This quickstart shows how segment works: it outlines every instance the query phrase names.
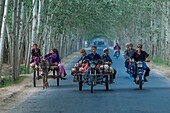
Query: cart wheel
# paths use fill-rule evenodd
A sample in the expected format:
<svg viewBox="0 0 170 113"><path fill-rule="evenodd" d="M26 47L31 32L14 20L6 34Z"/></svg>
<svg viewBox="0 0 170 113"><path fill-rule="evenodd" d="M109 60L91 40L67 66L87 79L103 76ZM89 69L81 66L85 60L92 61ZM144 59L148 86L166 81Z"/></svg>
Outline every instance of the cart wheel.
<svg viewBox="0 0 170 113"><path fill-rule="evenodd" d="M59 77L57 77L57 86L59 86Z"/></svg>
<svg viewBox="0 0 170 113"><path fill-rule="evenodd" d="M46 80L45 79L45 75L43 75L43 90L45 88L45 84Z"/></svg>
<svg viewBox="0 0 170 113"><path fill-rule="evenodd" d="M53 78L55 78L55 70L53 70Z"/></svg>
<svg viewBox="0 0 170 113"><path fill-rule="evenodd" d="M34 69L33 74L33 86L36 87L36 69Z"/></svg>

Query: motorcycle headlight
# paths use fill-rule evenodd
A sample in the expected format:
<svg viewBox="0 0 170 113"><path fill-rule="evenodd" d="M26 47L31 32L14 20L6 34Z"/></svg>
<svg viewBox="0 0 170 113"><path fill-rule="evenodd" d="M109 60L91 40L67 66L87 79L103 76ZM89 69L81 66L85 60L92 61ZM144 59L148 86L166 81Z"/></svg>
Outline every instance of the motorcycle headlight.
<svg viewBox="0 0 170 113"><path fill-rule="evenodd" d="M142 68L143 67L143 63L142 62L138 62L137 64L138 68Z"/></svg>
<svg viewBox="0 0 170 113"><path fill-rule="evenodd" d="M91 68L95 68L97 66L93 63L89 66L91 66Z"/></svg>

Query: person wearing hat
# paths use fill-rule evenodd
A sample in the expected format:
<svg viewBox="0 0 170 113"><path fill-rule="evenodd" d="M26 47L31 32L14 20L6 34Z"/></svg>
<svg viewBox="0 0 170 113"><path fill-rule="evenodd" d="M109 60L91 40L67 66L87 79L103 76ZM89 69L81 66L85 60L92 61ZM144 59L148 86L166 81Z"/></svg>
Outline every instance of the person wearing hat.
<svg viewBox="0 0 170 113"><path fill-rule="evenodd" d="M129 60L132 55L136 52L136 49L133 48L133 44L131 43L130 42L129 47L125 52L124 56L126 60L125 63L125 67L128 68L129 64Z"/></svg>
<svg viewBox="0 0 170 113"><path fill-rule="evenodd" d="M146 62L146 58L148 58L149 54L142 50L142 44L138 44L137 47L137 51L135 52L134 53L130 58L130 61L131 63L133 58L136 62L141 61L145 64L143 64L144 66L145 73L144 76L144 81L147 82L147 81L146 77L149 76L150 68L146 65L145 60ZM136 81L137 74L135 74L134 77L134 81Z"/></svg>
<svg viewBox="0 0 170 113"><path fill-rule="evenodd" d="M111 67L112 63L112 60L109 55L109 48L105 48L103 51L104 53L101 58L103 59L101 60L105 63L99 67L102 68L104 68L104 71L108 70L109 69L110 69L111 75L110 77L112 77L114 79L115 79L116 71L116 70ZM111 83L115 82L113 81L111 81L113 79L110 78L110 84Z"/></svg>

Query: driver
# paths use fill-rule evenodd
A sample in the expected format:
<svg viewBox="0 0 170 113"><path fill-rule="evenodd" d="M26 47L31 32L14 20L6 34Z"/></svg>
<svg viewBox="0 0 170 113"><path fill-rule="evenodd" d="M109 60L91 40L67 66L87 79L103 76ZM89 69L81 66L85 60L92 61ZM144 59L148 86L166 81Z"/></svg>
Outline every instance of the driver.
<svg viewBox="0 0 170 113"><path fill-rule="evenodd" d="M118 52L120 54L121 47L120 46L117 42L116 44L113 49L114 49L115 53ZM116 56L116 54L113 55Z"/></svg>
<svg viewBox="0 0 170 113"><path fill-rule="evenodd" d="M145 62L147 57L149 56L149 54L142 50L142 44L138 44L137 47L137 51L135 52L134 53L130 58L130 61L131 63L133 58L136 62L141 61L143 62L143 69L146 70L144 76L144 81L147 82L147 81L146 77L149 76L150 69L146 64ZM134 81L136 81L136 76L137 76L135 73L134 77Z"/></svg>
<svg viewBox="0 0 170 113"><path fill-rule="evenodd" d="M91 60L92 61L100 61L101 60L101 56L98 54L97 53L97 47L96 46L92 46L91 49L92 51L93 52L87 55L88 67L91 65L89 64ZM100 73L101 73L99 68L101 64L99 63L96 67L96 68L99 74ZM85 78L86 78L88 74L90 68L86 68L88 69L86 71Z"/></svg>
<svg viewBox="0 0 170 113"><path fill-rule="evenodd" d="M39 49L37 44L33 44L32 53L31 51L32 55L32 62L31 60L30 65L32 68L38 65L39 63L41 54L40 49Z"/></svg>
<svg viewBox="0 0 170 113"><path fill-rule="evenodd" d="M90 61L95 60L101 60L101 56L98 54L97 54L96 50L97 52L97 47L96 46L92 46L91 49L92 51L93 52L87 55L87 59Z"/></svg>
<svg viewBox="0 0 170 113"><path fill-rule="evenodd" d="M111 73L111 76L109 76L114 78L112 79L115 79L116 71L116 70L111 67L112 63L112 60L109 55L109 50L110 49L106 48L103 50L104 54L102 56L102 61L105 63L99 67L102 68L104 68L104 72L105 71L109 69ZM115 81L111 81L111 77L110 79L110 83L113 83Z"/></svg>

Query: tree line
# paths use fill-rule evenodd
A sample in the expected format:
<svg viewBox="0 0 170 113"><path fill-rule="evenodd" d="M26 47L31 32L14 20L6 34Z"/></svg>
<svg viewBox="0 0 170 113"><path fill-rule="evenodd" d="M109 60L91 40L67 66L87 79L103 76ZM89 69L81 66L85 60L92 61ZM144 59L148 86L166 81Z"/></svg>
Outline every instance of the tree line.
<svg viewBox="0 0 170 113"><path fill-rule="evenodd" d="M25 64L25 67L29 67L31 47L33 43L37 43L41 49L43 55L49 52L51 48L57 48L62 57L69 55L73 52L78 50L84 46L84 41L90 39L95 36L103 35L107 37L120 43L124 47L126 42L131 42L135 44L139 42L143 43L145 49L150 53L152 58L160 57L168 64L170 64L170 36L169 38L170 32L170 22L169 15L170 2L167 0L0 0L0 60L0 73L2 68L2 64L6 63L12 67L12 72L11 74L14 80L20 73L20 64Z"/></svg>

